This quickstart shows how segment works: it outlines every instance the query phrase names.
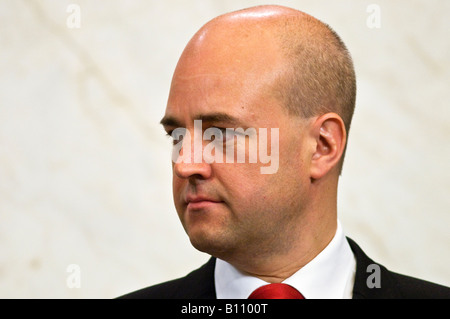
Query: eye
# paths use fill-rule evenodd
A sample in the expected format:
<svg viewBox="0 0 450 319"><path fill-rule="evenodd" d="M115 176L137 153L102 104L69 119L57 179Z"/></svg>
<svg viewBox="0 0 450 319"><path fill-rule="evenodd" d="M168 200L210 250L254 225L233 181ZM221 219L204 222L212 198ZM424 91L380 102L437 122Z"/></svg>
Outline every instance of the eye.
<svg viewBox="0 0 450 319"><path fill-rule="evenodd" d="M175 142L175 140L174 140L172 135L173 131L174 130L170 130L166 132L165 136L170 139L172 144L176 143Z"/></svg>
<svg viewBox="0 0 450 319"><path fill-rule="evenodd" d="M182 141L185 135L188 134L187 130L184 128L178 128L169 130L166 131L166 136L172 140L172 144L174 145Z"/></svg>
<svg viewBox="0 0 450 319"><path fill-rule="evenodd" d="M211 128L217 130L216 132L220 131L220 134L216 134L218 135L221 135L223 140L224 138L225 140L226 132L226 128L218 127L213 127ZM216 139L216 135L214 135L213 136L212 140L213 138L213 140Z"/></svg>
<svg viewBox="0 0 450 319"><path fill-rule="evenodd" d="M166 136L172 138L172 134L173 130L168 131L166 132Z"/></svg>
<svg viewBox="0 0 450 319"><path fill-rule="evenodd" d="M234 129L219 127L214 126L207 128L204 132L204 138L213 141L220 143L226 143L226 141L233 139L235 135L234 133Z"/></svg>
<svg viewBox="0 0 450 319"><path fill-rule="evenodd" d="M225 142L231 140L233 140L236 135L236 134L235 130L231 128L226 128L228 129L224 129L223 134L223 139Z"/></svg>

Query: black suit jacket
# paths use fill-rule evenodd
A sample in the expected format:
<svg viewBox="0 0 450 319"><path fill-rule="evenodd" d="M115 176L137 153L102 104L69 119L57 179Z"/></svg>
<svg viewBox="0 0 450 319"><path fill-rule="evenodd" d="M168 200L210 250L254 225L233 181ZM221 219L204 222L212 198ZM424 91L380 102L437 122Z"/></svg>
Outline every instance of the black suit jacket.
<svg viewBox="0 0 450 319"><path fill-rule="evenodd" d="M450 298L450 288L422 280L391 272L381 265L371 260L352 239L347 238L353 252L356 258L356 273L353 294L353 299L373 299L377 298L382 299L392 298L399 299ZM120 297L126 299L216 299L214 279L214 272L216 259L212 257L207 263L200 268L192 272L185 277L163 283L136 291ZM375 264L379 266L381 287L375 287L371 288L367 285L367 281L372 272L368 266Z"/></svg>

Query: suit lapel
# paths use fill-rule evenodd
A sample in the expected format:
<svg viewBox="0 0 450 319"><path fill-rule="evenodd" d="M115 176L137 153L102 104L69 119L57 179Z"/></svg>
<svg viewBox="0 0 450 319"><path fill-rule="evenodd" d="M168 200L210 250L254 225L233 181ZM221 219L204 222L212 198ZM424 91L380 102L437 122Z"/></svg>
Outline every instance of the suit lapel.
<svg viewBox="0 0 450 319"><path fill-rule="evenodd" d="M192 272L186 276L182 286L178 291L176 298L191 299L215 299L216 297L214 275L215 267L215 263L216 259L212 256L205 265L200 268Z"/></svg>
<svg viewBox="0 0 450 319"><path fill-rule="evenodd" d="M347 237L347 239L355 256L357 265L356 270L355 281L353 291L353 299L396 298L398 294L395 284L395 280L392 278L392 274L383 266L371 260L353 240ZM381 287L372 287L371 282L371 275L379 276Z"/></svg>

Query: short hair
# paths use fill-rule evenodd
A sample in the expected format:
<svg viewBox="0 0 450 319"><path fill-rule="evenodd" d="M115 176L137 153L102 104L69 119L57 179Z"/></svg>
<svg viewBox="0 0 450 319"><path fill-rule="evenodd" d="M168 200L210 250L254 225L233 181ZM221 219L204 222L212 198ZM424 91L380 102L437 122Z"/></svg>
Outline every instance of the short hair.
<svg viewBox="0 0 450 319"><path fill-rule="evenodd" d="M352 59L349 52L340 37L331 27L308 15L304 14L300 16L289 17L280 30L281 45L288 61L286 73L279 82L277 88L277 95L281 96L283 103L291 114L307 118L335 111L342 119L348 136L355 106L356 94L356 78ZM340 165L341 173L345 148ZM306 20L299 23L298 19Z"/></svg>

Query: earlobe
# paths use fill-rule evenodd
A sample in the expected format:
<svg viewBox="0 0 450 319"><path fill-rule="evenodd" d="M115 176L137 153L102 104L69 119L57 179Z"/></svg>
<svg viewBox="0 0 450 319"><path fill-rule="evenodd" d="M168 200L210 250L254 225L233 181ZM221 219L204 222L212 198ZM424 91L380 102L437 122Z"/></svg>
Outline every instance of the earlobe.
<svg viewBox="0 0 450 319"><path fill-rule="evenodd" d="M312 180L316 180L321 178L326 175L336 167L338 167L345 147L346 137L346 133L345 126L340 116L335 113L327 113L327 114L320 116L315 122L313 126L316 147L311 159L311 167L310 172Z"/></svg>

